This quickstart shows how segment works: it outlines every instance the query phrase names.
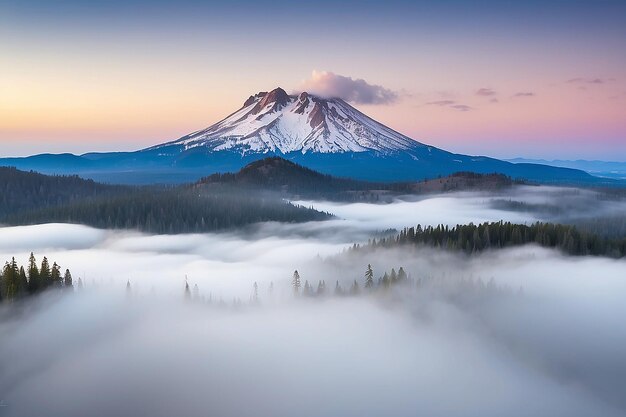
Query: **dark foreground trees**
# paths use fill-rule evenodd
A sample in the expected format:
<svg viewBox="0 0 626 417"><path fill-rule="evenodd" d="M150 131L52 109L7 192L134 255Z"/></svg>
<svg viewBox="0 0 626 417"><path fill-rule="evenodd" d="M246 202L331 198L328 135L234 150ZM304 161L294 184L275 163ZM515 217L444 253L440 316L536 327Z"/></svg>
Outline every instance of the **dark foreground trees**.
<svg viewBox="0 0 626 417"><path fill-rule="evenodd" d="M62 280L60 267L55 261L51 268L48 259L44 257L39 267L32 252L26 268L19 266L14 257L9 261L5 263L0 275L0 302L7 302L34 295L39 293L51 287L69 289L73 289L73 285L71 273L67 268Z"/></svg>

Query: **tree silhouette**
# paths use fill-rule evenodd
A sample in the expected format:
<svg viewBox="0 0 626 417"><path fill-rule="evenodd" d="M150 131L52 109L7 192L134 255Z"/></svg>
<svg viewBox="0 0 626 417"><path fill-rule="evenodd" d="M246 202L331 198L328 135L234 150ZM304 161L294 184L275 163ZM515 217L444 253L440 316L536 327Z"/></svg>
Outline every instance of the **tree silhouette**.
<svg viewBox="0 0 626 417"><path fill-rule="evenodd" d="M73 285L72 276L69 270L70 269L66 269L64 276L64 288L68 290L73 290Z"/></svg>
<svg viewBox="0 0 626 417"><path fill-rule="evenodd" d="M406 273L403 267L400 267L398 271L398 275L397 278L398 282L406 282L408 278Z"/></svg>
<svg viewBox="0 0 626 417"><path fill-rule="evenodd" d="M301 279L299 274L297 270L295 270L293 274L292 283L293 290L295 295L299 295L301 286Z"/></svg>
<svg viewBox="0 0 626 417"><path fill-rule="evenodd" d="M365 274L365 288L369 289L373 288L374 284L373 278L374 276L373 270L371 264L368 264Z"/></svg>
<svg viewBox="0 0 626 417"><path fill-rule="evenodd" d="M343 290L339 283L339 282L337 279L334 293L336 296L340 296L343 295Z"/></svg>
<svg viewBox="0 0 626 417"><path fill-rule="evenodd" d="M259 299L258 289L258 285L256 281L255 281L253 285L252 302L254 303L258 303Z"/></svg>
<svg viewBox="0 0 626 417"><path fill-rule="evenodd" d="M191 293L189 285L187 280L185 280L184 296L185 300L190 300L191 298Z"/></svg>
<svg viewBox="0 0 626 417"><path fill-rule="evenodd" d="M305 280L303 295L309 297L313 296L313 292L312 287L309 283L308 280Z"/></svg>
<svg viewBox="0 0 626 417"><path fill-rule="evenodd" d="M358 295L360 291L359 286L357 280L354 280L354 281L350 289L350 294L353 295Z"/></svg>
<svg viewBox="0 0 626 417"><path fill-rule="evenodd" d="M326 292L326 286L325 281L321 280L320 280L318 284L317 290L316 293L319 296L324 296Z"/></svg>
<svg viewBox="0 0 626 417"><path fill-rule="evenodd" d="M39 273L40 279L37 288L35 292L49 287L52 281L52 278L50 266L47 257L44 256L42 262L41 267Z"/></svg>
<svg viewBox="0 0 626 417"><path fill-rule="evenodd" d="M39 269L37 266L36 260L34 254L31 252L29 259L28 268L28 288L30 293L34 293L38 291L40 286L40 276Z"/></svg>
<svg viewBox="0 0 626 417"><path fill-rule="evenodd" d="M63 285L63 281L61 277L61 270L59 265L55 262L54 262L51 269L51 279L52 285L56 287L60 287Z"/></svg>

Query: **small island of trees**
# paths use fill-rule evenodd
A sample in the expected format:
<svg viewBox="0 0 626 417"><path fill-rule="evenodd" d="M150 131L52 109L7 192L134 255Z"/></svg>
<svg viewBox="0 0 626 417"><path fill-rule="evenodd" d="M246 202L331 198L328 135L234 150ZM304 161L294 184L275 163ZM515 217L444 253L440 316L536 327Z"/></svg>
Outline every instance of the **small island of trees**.
<svg viewBox="0 0 626 417"><path fill-rule="evenodd" d="M0 302L9 302L35 295L51 288L69 290L73 290L73 280L71 272L67 268L63 274L61 267L55 261L51 265L46 256L43 257L41 264L38 264L33 253L31 253L26 267L18 264L14 257L5 263L0 276Z"/></svg>

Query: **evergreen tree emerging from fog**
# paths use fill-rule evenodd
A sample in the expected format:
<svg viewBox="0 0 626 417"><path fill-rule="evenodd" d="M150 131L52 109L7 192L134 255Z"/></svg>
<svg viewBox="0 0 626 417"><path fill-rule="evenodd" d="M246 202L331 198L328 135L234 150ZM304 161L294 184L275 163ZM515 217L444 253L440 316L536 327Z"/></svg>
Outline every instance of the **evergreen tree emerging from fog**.
<svg viewBox="0 0 626 417"><path fill-rule="evenodd" d="M18 265L14 257L10 261L6 262L0 275L0 302L9 302L38 294L49 288L56 288L73 289L73 285L72 276L70 270L66 268L65 275L61 277L60 267L55 261L51 268L47 257L44 257L40 266L38 266L35 256L31 252L26 267Z"/></svg>
<svg viewBox="0 0 626 417"><path fill-rule="evenodd" d="M371 289L374 285L374 279L373 281L374 275L373 270L371 264L368 264L365 275L365 285L364 285L366 289Z"/></svg>
<svg viewBox="0 0 626 417"><path fill-rule="evenodd" d="M294 293L296 296L300 294L301 283L301 279L299 274L297 270L295 270L293 274L292 281L292 285Z"/></svg>

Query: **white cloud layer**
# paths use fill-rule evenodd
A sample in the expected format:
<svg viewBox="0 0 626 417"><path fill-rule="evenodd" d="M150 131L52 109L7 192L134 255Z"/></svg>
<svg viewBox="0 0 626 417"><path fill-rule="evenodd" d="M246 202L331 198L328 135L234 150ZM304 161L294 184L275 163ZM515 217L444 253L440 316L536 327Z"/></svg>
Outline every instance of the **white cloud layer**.
<svg viewBox="0 0 626 417"><path fill-rule="evenodd" d="M0 229L0 260L15 255L24 263L30 250L58 261L86 280L84 291L62 297L46 296L15 317L0 308L0 396L2 416L173 416L381 416L556 416L626 416L626 364L623 360L626 332L621 319L626 313L626 261L592 257L572 257L531 246L467 257L445 252L405 248L337 256L349 243L366 240L375 231L418 224L451 224L491 220L536 221L537 215L493 209L490 202L494 195L460 193L384 205L312 203L318 207L335 211L342 219L322 223L257 225L239 233L156 236L67 225L47 225ZM349 283L356 279L362 282L366 264L372 263L377 277L389 268L403 266L413 277L434 278L435 286L396 294L394 303L365 297L295 302L290 296L289 280L294 269L299 269L303 280ZM248 300L254 280L260 284L261 307L238 311L220 310L198 303L182 303L182 290L185 274L205 297ZM446 291L478 278L512 289L508 294L496 293L476 300L463 292ZM512 198L538 203L556 201L567 205L567 190L522 188ZM132 282L132 297L125 296L126 280ZM275 296L267 294L270 281L275 283ZM607 210L620 209L593 201ZM521 285L525 295L514 295Z"/></svg>

